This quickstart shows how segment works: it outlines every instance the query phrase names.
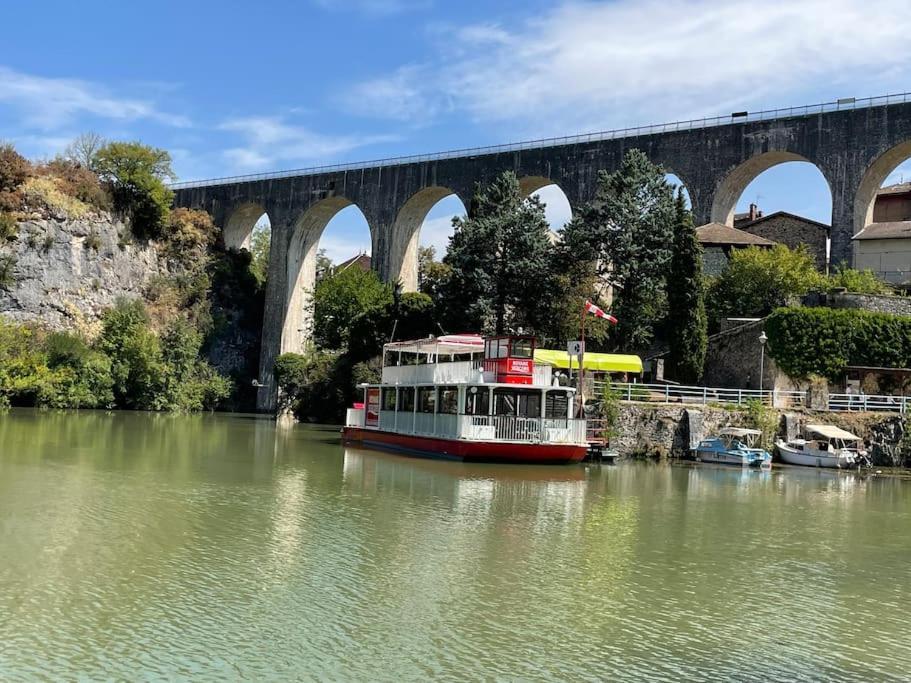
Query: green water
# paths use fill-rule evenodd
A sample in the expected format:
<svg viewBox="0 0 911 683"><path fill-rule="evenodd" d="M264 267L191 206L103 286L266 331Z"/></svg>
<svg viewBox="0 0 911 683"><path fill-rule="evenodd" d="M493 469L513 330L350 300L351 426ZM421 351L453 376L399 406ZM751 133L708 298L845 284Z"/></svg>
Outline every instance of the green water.
<svg viewBox="0 0 911 683"><path fill-rule="evenodd" d="M278 431L270 421L248 417L61 414L14 411L0 418L0 679L491 680L907 680L911 674L911 619L907 592L911 579L911 482L796 469L764 473L706 466L526 467L474 466L409 459L341 446L335 431L304 427Z"/></svg>

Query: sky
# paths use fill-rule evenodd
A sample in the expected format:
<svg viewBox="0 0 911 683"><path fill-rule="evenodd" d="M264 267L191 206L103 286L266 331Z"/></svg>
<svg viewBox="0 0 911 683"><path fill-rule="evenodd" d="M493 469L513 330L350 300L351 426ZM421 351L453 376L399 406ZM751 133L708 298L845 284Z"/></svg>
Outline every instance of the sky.
<svg viewBox="0 0 911 683"><path fill-rule="evenodd" d="M135 139L170 150L176 175L186 180L363 160L601 130L911 90L911 17L906 0L691 0L538 1L358 0L212 1L139 3L2 1L5 30L0 62L0 140L11 141L29 158L52 158L77 134L91 130L113 139ZM786 210L829 223L831 200L825 180L810 164L793 163L770 169L745 190L739 208L756 201L764 211ZM360 211L351 206L333 219L321 242L336 262L370 247L369 233ZM433 209L421 231L421 242L444 250L453 217L465 210L452 196ZM541 191L554 229L568 219L568 203L556 187ZM911 163L905 161L886 182L911 179Z"/></svg>

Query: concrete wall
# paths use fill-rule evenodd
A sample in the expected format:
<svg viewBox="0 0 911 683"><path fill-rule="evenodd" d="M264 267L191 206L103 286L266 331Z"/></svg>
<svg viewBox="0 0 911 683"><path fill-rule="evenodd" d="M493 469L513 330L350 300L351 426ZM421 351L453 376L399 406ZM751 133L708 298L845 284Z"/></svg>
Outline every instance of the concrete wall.
<svg viewBox="0 0 911 683"><path fill-rule="evenodd" d="M911 279L911 239L864 239L854 241L854 264L856 268L871 270L884 280L897 285Z"/></svg>
<svg viewBox="0 0 911 683"><path fill-rule="evenodd" d="M825 272L827 268L827 251L828 229L815 222L782 212L778 212L763 218L756 222L743 225L741 229L752 234L765 238L793 249L804 244L813 256L819 270Z"/></svg>

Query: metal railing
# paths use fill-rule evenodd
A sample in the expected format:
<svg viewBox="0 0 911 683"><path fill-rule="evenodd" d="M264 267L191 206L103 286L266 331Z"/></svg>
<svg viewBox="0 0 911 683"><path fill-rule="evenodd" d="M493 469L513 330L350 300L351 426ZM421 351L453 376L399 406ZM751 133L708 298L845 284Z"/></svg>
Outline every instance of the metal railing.
<svg viewBox="0 0 911 683"><path fill-rule="evenodd" d="M909 398L905 396L871 395L858 394L829 394L829 410L836 411L852 411L897 412L904 415L908 408Z"/></svg>
<svg viewBox="0 0 911 683"><path fill-rule="evenodd" d="M496 154L574 144L586 143L664 133L700 129L739 123L773 120L799 116L809 116L832 112L866 108L911 102L911 92L857 99L847 98L822 103L754 112L736 112L728 115L626 128L498 145L465 148L427 154L411 155L287 170L172 183L169 187L174 190L327 173L393 166L457 158Z"/></svg>
<svg viewBox="0 0 911 683"><path fill-rule="evenodd" d="M626 401L661 403L680 403L698 405L745 405L752 400L759 400L767 405L778 407L799 407L805 404L806 397L805 392L796 391L735 389L664 384L624 383L612 383L612 389L620 399ZM594 388L597 395L603 392L605 384L601 382L594 382Z"/></svg>

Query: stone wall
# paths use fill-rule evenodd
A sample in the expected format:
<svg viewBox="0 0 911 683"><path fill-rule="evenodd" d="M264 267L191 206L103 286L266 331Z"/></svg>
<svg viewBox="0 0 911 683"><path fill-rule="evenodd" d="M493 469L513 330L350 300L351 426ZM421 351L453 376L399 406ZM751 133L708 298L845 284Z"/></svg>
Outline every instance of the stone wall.
<svg viewBox="0 0 911 683"><path fill-rule="evenodd" d="M839 293L813 293L803 298L801 303L805 306L818 307L825 307L839 309L859 309L905 316L911 316L911 297L905 296L890 296L847 293L841 292Z"/></svg>
<svg viewBox="0 0 911 683"><path fill-rule="evenodd" d="M77 220L33 219L20 222L17 239L6 248L16 259L13 275L15 282L8 290L0 290L0 315L18 322L36 321L55 329L72 328L75 322L95 320L120 297L134 298L141 296L149 279L164 272L155 246L130 243L129 229L121 222L104 213L90 218Z"/></svg>
<svg viewBox="0 0 911 683"><path fill-rule="evenodd" d="M690 444L716 433L725 426L751 426L745 412L705 406L691 406L637 403L621 403L617 432L610 445L624 458L639 457L663 458L688 456ZM888 467L911 466L911 459L902 451L901 444L905 425L902 416L892 413L828 412L793 412L775 411L780 423L779 435L784 437L785 423L796 433L806 424L833 424L863 437L874 465Z"/></svg>
<svg viewBox="0 0 911 683"><path fill-rule="evenodd" d="M709 338L704 369L703 385L711 387L746 389L759 389L760 364L763 365L763 389L784 388L784 379L766 348L762 364L759 337L764 327L764 320L760 319L713 335Z"/></svg>
<svg viewBox="0 0 911 683"><path fill-rule="evenodd" d="M723 272L729 261L729 257L722 247L714 246L706 246L703 251L703 273L707 276L718 276Z"/></svg>
<svg viewBox="0 0 911 683"><path fill-rule="evenodd" d="M813 256L819 270L825 273L827 266L827 247L828 227L811 220L784 212L776 212L750 223L741 226L742 230L787 246L792 249L804 244Z"/></svg>

